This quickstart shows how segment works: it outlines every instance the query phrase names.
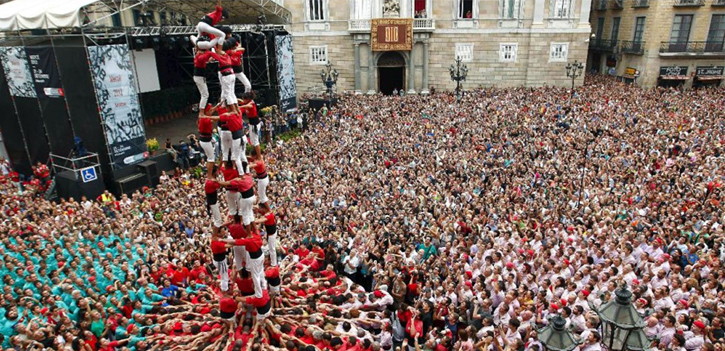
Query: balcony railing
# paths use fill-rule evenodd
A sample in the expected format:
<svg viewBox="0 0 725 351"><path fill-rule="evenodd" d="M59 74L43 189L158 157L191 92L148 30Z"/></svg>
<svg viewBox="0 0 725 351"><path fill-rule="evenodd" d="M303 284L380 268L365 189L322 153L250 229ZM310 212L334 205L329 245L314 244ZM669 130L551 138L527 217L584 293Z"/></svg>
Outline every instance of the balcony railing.
<svg viewBox="0 0 725 351"><path fill-rule="evenodd" d="M620 46L621 52L629 54L638 55L643 55L645 46L645 42L643 41L622 41Z"/></svg>
<svg viewBox="0 0 725 351"><path fill-rule="evenodd" d="M610 8L614 10L619 10L623 9L624 5L623 4L624 0L611 0L610 4Z"/></svg>
<svg viewBox="0 0 725 351"><path fill-rule="evenodd" d="M617 41L615 40L608 40L603 39L599 40L591 40L589 44L589 48L592 50L604 52L614 52L615 49L617 45Z"/></svg>
<svg viewBox="0 0 725 351"><path fill-rule="evenodd" d="M675 0L674 5L674 6L679 7L700 6L704 6L704 0Z"/></svg>
<svg viewBox="0 0 725 351"><path fill-rule="evenodd" d="M660 54L691 54L714 55L725 55L725 46L723 41L690 41L688 42L661 42L660 49Z"/></svg>
<svg viewBox="0 0 725 351"><path fill-rule="evenodd" d="M353 32L369 32L371 29L371 19L353 19L349 20L349 24L348 31ZM415 18L413 21L413 30L422 32L427 31L431 31L435 30L435 19L429 18Z"/></svg>
<svg viewBox="0 0 725 351"><path fill-rule="evenodd" d="M649 0L635 0L632 5L633 8L645 8L649 7Z"/></svg>
<svg viewBox="0 0 725 351"><path fill-rule="evenodd" d="M712 4L712 6L725 6L725 0L714 0Z"/></svg>
<svg viewBox="0 0 725 351"><path fill-rule="evenodd" d="M609 0L597 0L596 3L595 9L599 11L606 11L607 7L607 1Z"/></svg>

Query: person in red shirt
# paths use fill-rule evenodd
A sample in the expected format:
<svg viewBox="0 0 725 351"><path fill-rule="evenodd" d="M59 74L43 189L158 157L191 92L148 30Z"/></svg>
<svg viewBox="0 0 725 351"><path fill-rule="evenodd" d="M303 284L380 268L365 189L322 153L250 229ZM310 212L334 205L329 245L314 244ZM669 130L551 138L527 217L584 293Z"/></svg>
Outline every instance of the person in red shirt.
<svg viewBox="0 0 725 351"><path fill-rule="evenodd" d="M264 208L269 209L268 200L266 193L267 186L269 185L269 179L266 168L266 165L263 158L261 156L253 159L255 160L250 164L250 168L253 169L256 175L258 190L257 192L259 197L259 206Z"/></svg>
<svg viewBox="0 0 725 351"><path fill-rule="evenodd" d="M265 318L270 315L272 306L270 297L268 292L265 289L262 293L262 296L256 297L258 296L249 297L245 299L245 303L246 303L255 307L257 311L257 322L263 323ZM262 324L258 324L259 326L264 325Z"/></svg>
<svg viewBox="0 0 725 351"><path fill-rule="evenodd" d="M239 108L247 117L249 121L249 139L251 144L255 150L255 155L261 156L261 152L259 144L259 134L261 121L258 115L257 106L254 100L256 96L253 90L242 94L242 99L239 103Z"/></svg>
<svg viewBox="0 0 725 351"><path fill-rule="evenodd" d="M280 291L281 282L279 270L279 267L275 266L271 266L265 270L265 278L269 287L270 293L271 296L275 296L279 295Z"/></svg>
<svg viewBox="0 0 725 351"><path fill-rule="evenodd" d="M205 116L201 118L207 118L212 121L219 121L221 130L220 134L222 155L221 158L224 161L234 161L238 170L247 173L246 154L242 162L242 154L245 152L242 147L243 143L242 139L244 135L242 118L240 114L233 112L220 113L219 117L211 116Z"/></svg>
<svg viewBox="0 0 725 351"><path fill-rule="evenodd" d="M222 172L224 178L224 182L219 182L224 186L227 191L226 194L228 211L230 216L234 216L239 214L239 192L237 188L231 184L231 181L239 177L239 173L238 172L233 165L233 163L228 161L225 166Z"/></svg>
<svg viewBox="0 0 725 351"><path fill-rule="evenodd" d="M222 8L221 4L221 0L219 0L214 12L209 13L204 16L196 26L198 36L191 36L192 42L198 47L208 50L218 45L222 45L225 38L224 32L214 27L217 24L224 21L229 16L228 11ZM208 42L197 42L198 37L202 36L205 33L212 34L215 38Z"/></svg>
<svg viewBox="0 0 725 351"><path fill-rule="evenodd" d="M238 42L235 42L235 48L229 51L230 56L231 54L232 62L232 67L235 74L236 79L240 81L245 87L245 92L249 92L253 90L250 81L246 76L243 71L242 64L242 56L245 51L245 49L240 46Z"/></svg>
<svg viewBox="0 0 725 351"><path fill-rule="evenodd" d="M273 212L266 206L260 206L257 211L263 215L263 217L255 221L254 223L263 224L265 228L265 232L267 235L267 242L271 266L277 266L278 264L276 248L277 238L277 229L276 218Z"/></svg>
<svg viewBox="0 0 725 351"><path fill-rule="evenodd" d="M208 87L206 81L206 72L207 64L211 56L211 51L200 49L196 51L194 58L194 64L193 79L199 91L201 97L199 104L199 114L201 117L204 113L204 110L207 106L209 95Z"/></svg>
<svg viewBox="0 0 725 351"><path fill-rule="evenodd" d="M262 250L263 242L258 230L254 228L249 237L235 240L233 239L229 239L223 240L230 246L244 246L248 252L247 263L247 268L250 271L254 285L255 297L260 298L263 296L263 292L266 288L266 283L264 273L264 258Z"/></svg>
<svg viewBox="0 0 725 351"><path fill-rule="evenodd" d="M219 229L223 224L221 216L220 205L218 199L218 192L221 187L220 182L216 180L218 169L216 166L212 166L211 176L205 182L204 189L206 196L207 208L211 214L213 226L213 235L218 235Z"/></svg>
<svg viewBox="0 0 725 351"><path fill-rule="evenodd" d="M219 273L220 279L220 287L222 291L227 291L229 283L229 277L228 268L226 260L227 256L227 247L226 243L215 236L213 236L211 242L211 248L213 260L214 264L217 269Z"/></svg>
<svg viewBox="0 0 725 351"><path fill-rule="evenodd" d="M254 203L256 198L253 185L255 184L249 172L242 175L242 176L231 181L231 185L237 189L240 194L239 207L238 211L242 217L244 226L245 226L249 232L254 222L254 211L253 213Z"/></svg>
<svg viewBox="0 0 725 351"><path fill-rule="evenodd" d="M231 293L224 292L219 300L219 305L220 317L234 324L235 319L238 308L238 302Z"/></svg>
<svg viewBox="0 0 725 351"><path fill-rule="evenodd" d="M241 239L248 237L248 233L241 222L241 218L237 215L234 216L234 221L226 224L227 229L231 237L236 240ZM233 249L234 258L234 262L236 270L240 270L246 265L247 257L248 256L244 246L234 246Z"/></svg>

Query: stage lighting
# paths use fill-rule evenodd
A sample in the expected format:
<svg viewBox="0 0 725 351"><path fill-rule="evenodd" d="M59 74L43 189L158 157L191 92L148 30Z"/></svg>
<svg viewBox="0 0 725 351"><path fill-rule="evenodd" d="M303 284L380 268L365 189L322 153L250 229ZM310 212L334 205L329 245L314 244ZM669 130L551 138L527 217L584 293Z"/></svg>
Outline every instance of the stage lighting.
<svg viewBox="0 0 725 351"><path fill-rule="evenodd" d="M156 51L160 49L161 41L160 37L153 37L151 40L151 44L152 48Z"/></svg>
<svg viewBox="0 0 725 351"><path fill-rule="evenodd" d="M147 45L145 38L139 37L135 37L132 42L133 48L137 51L142 51Z"/></svg>

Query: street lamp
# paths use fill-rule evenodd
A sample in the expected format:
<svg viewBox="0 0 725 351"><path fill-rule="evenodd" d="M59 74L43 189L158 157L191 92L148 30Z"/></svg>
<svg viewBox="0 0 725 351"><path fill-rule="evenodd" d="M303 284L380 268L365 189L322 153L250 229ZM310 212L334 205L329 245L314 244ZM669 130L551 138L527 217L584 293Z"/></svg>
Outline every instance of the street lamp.
<svg viewBox="0 0 725 351"><path fill-rule="evenodd" d="M562 317L557 315L550 319L547 326L537 331L538 339L544 346L547 351L570 351L576 348L579 344L569 330L566 329L566 320Z"/></svg>
<svg viewBox="0 0 725 351"><path fill-rule="evenodd" d="M451 79L456 82L456 95L459 102L461 98L461 87L460 85L461 81L465 81L467 76L468 69L466 65L462 63L461 57L460 56L455 59L456 65L451 65L449 68Z"/></svg>
<svg viewBox="0 0 725 351"><path fill-rule="evenodd" d="M602 343L608 351L643 350L645 342L641 340L642 332L645 324L642 318L631 303L632 293L627 289L626 285L622 285L615 292L616 297L598 308L591 306L592 310L596 312L602 322Z"/></svg>
<svg viewBox="0 0 725 351"><path fill-rule="evenodd" d="M569 79L570 77L572 81L571 90L572 97L574 93L574 89L575 79L579 77L583 74L584 70L584 65L576 60L575 60L573 64L572 63L568 63L566 67L566 74Z"/></svg>
<svg viewBox="0 0 725 351"><path fill-rule="evenodd" d="M329 60L326 65L326 69L321 70L320 74L323 84L325 84L327 91L328 97L332 100L332 88L336 85L339 74L336 69L332 69L332 65Z"/></svg>

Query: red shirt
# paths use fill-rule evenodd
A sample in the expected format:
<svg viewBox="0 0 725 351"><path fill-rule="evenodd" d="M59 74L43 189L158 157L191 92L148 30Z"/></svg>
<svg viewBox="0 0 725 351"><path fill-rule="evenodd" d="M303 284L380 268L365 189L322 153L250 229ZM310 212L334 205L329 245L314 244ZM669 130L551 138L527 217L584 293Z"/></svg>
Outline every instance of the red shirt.
<svg viewBox="0 0 725 351"><path fill-rule="evenodd" d="M206 14L206 16L212 19L212 26L216 25L221 19L222 17L222 12L223 8L220 6L216 6L214 12Z"/></svg>
<svg viewBox="0 0 725 351"><path fill-rule="evenodd" d="M210 179L207 179L205 183L204 189L206 194L211 194L217 192L220 188L221 187L218 182Z"/></svg>
<svg viewBox="0 0 725 351"><path fill-rule="evenodd" d="M269 294L268 294L267 290L263 290L263 295L261 298L253 297L248 297L245 302L257 308L262 307L264 307L270 300Z"/></svg>
<svg viewBox="0 0 725 351"><path fill-rule="evenodd" d="M227 69L231 68L232 64L230 55L219 55L215 53L211 53L211 55L214 59L218 61L219 65L218 70L221 72Z"/></svg>
<svg viewBox="0 0 725 351"><path fill-rule="evenodd" d="M203 135L209 136L212 134L213 130L213 124L211 119L209 118L199 118L198 121L198 129L200 134Z"/></svg>
<svg viewBox="0 0 725 351"><path fill-rule="evenodd" d="M271 267L265 270L265 277L269 279L278 278L279 278L279 267Z"/></svg>
<svg viewBox="0 0 725 351"><path fill-rule="evenodd" d="M253 105L250 107L248 107L244 109L246 114L248 118L254 118L258 117L257 106L255 102L251 100L243 101L244 105L251 103Z"/></svg>
<svg viewBox="0 0 725 351"><path fill-rule="evenodd" d="M264 224L268 226L275 225L276 225L276 220L275 216L273 212L268 212L265 216L266 220L265 220Z"/></svg>
<svg viewBox="0 0 725 351"><path fill-rule="evenodd" d="M216 240L212 240L211 243L211 249L213 254L221 254L226 252L226 246L225 242L220 241Z"/></svg>
<svg viewBox="0 0 725 351"><path fill-rule="evenodd" d="M242 123L242 119L240 115L231 113L227 113L220 115L220 122L226 125L229 131L234 132L241 130L243 126Z"/></svg>
<svg viewBox="0 0 725 351"><path fill-rule="evenodd" d="M213 52L209 51L204 51L206 52L198 52L194 57L194 67L196 68L205 69L209 60L212 56Z"/></svg>
<svg viewBox="0 0 725 351"><path fill-rule="evenodd" d="M241 239L247 237L248 235L242 224L231 224L227 226L229 232L233 239Z"/></svg>
<svg viewBox="0 0 725 351"><path fill-rule="evenodd" d="M238 306L236 301L232 298L226 297L222 297L221 299L220 297L219 308L221 312L233 313L236 312Z"/></svg>
<svg viewBox="0 0 725 351"><path fill-rule="evenodd" d="M243 239L239 239L235 240L235 245L240 246L245 246L246 250L250 252L256 252L260 250L263 244L262 238L259 234L255 233L248 237Z"/></svg>
<svg viewBox="0 0 725 351"><path fill-rule="evenodd" d="M249 190L253 187L254 183L254 182L250 175L248 174L244 174L241 178L237 178L232 180L231 182L231 186L238 190L236 191L244 192Z"/></svg>
<svg viewBox="0 0 725 351"><path fill-rule="evenodd" d="M230 53L232 66L237 67L243 66L242 65L242 59L241 57L245 50L241 49L240 50L236 50Z"/></svg>
<svg viewBox="0 0 725 351"><path fill-rule="evenodd" d="M236 169L230 168L228 169L226 168L222 171L225 181L229 181L238 177L239 175L238 171ZM227 186L226 189L230 191L237 191L236 189L231 186Z"/></svg>
<svg viewBox="0 0 725 351"><path fill-rule="evenodd" d="M258 160L260 161L255 162L254 167L255 172L258 174L262 174L266 173L266 166L263 160Z"/></svg>
<svg viewBox="0 0 725 351"><path fill-rule="evenodd" d="M254 293L254 289L253 280L250 278L243 279L239 278L235 280L235 282L242 295L245 296L253 295Z"/></svg>

